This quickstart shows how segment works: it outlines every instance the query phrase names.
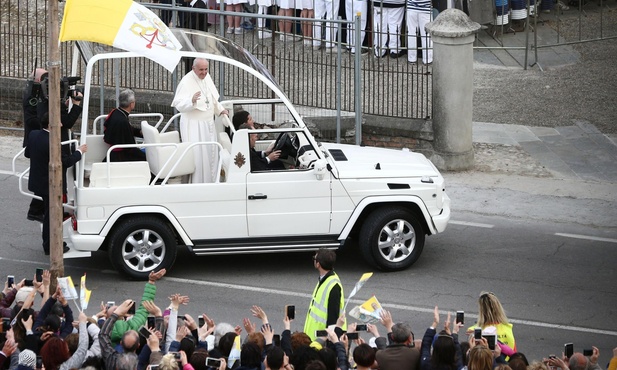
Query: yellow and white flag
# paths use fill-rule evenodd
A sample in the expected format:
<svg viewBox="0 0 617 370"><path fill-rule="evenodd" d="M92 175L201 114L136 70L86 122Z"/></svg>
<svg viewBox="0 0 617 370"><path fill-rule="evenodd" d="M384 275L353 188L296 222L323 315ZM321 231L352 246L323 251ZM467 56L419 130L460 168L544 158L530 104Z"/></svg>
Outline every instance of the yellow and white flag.
<svg viewBox="0 0 617 370"><path fill-rule="evenodd" d="M91 294L91 290L86 289L86 274L84 273L85 274L81 277L80 288L80 302L81 310L84 311L87 309L89 301Z"/></svg>
<svg viewBox="0 0 617 370"><path fill-rule="evenodd" d="M372 272L368 272L363 274L346 300L343 310L344 312L347 305L347 304L350 300L361 288L364 284L373 274Z"/></svg>
<svg viewBox="0 0 617 370"><path fill-rule="evenodd" d="M97 42L140 54L162 65L172 73L180 59L179 51L182 46L178 40L156 14L142 5L130 0L67 0L60 32L60 41L81 40Z"/></svg>
<svg viewBox="0 0 617 370"><path fill-rule="evenodd" d="M58 285L61 289L63 295L65 299L69 300L75 300L79 298L71 277L67 275L67 277L57 277Z"/></svg>

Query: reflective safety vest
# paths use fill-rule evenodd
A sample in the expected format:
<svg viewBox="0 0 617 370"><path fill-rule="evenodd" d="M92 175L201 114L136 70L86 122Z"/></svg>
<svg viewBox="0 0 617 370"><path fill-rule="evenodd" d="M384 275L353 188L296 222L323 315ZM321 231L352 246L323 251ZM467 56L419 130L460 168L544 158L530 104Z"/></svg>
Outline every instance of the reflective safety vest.
<svg viewBox="0 0 617 370"><path fill-rule="evenodd" d="M317 284L313 293L313 298L309 307L304 327L304 332L313 340L315 340L315 331L326 329L328 310L327 304L328 302L328 298L333 287L338 284L341 290L341 296L339 306L339 317L342 312L340 312L344 306L344 296L342 284L337 274L335 273L326 278L321 284ZM342 329L346 331L346 323Z"/></svg>

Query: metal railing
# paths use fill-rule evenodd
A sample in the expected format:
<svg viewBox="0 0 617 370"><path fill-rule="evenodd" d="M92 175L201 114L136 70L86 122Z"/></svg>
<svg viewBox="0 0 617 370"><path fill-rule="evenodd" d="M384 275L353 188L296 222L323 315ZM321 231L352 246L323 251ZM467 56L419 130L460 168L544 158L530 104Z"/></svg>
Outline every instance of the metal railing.
<svg viewBox="0 0 617 370"><path fill-rule="evenodd" d="M246 32L240 35L225 35L246 48L262 61L275 77L292 102L309 109L309 115L317 117L354 116L358 103L363 114L409 118L430 119L432 110L431 95L431 69L422 65L411 65L403 58L375 58L371 48L365 47L367 53L356 56L348 52L343 38L348 24L355 23L337 19L332 23L339 29L336 54L322 49L317 50L300 42L284 42L279 40L276 25L278 21L287 19L297 24L301 22L315 22L315 20L295 17L284 17L241 13L249 22L260 16L272 25L274 38L258 39L256 30ZM31 72L35 63L42 68L47 59L46 40L45 0L28 0L29 7L20 6L21 1L7 0L8 7L0 8L0 17L3 23L0 29L1 44L0 76L24 80ZM101 68L96 79L106 87L119 86L133 89L173 93L177 79L185 73L187 67L181 64L176 77L158 74L159 66L148 60L144 59L134 64L118 63L119 81L111 74L112 68ZM250 98L264 97L264 91L237 82L242 80L241 76L226 75L228 83L221 91L225 97ZM62 75L70 75L69 65L72 57L71 43L62 43ZM237 14L212 10L199 10L206 15L219 21L226 15ZM195 13L195 9L180 7L177 12L188 19L188 14ZM165 104L160 104L163 113L170 116L174 112ZM226 28L211 25L208 31L218 33ZM103 106L99 103L98 111L107 113L113 106ZM163 5L145 4L160 12ZM216 75L218 67L212 66L214 81L218 82ZM10 92L6 90L0 90L0 99ZM20 92L13 94L12 99L19 99ZM156 73L157 78L148 78Z"/></svg>

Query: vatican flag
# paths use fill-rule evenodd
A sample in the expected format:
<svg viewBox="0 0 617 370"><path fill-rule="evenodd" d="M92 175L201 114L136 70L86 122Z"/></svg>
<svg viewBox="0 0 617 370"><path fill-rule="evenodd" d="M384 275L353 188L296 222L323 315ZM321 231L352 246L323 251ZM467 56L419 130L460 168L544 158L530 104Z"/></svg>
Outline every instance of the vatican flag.
<svg viewBox="0 0 617 370"><path fill-rule="evenodd" d="M84 274L81 278L80 285L79 300L80 298L81 311L85 311L87 309L91 294L91 290L86 289L86 275L84 272Z"/></svg>
<svg viewBox="0 0 617 370"><path fill-rule="evenodd" d="M60 41L80 40L96 42L116 47L127 51L131 51L148 58L160 64L172 73L180 59L179 51L182 47L180 43L170 30L160 19L156 14L142 5L130 0L67 0L60 31Z"/></svg>

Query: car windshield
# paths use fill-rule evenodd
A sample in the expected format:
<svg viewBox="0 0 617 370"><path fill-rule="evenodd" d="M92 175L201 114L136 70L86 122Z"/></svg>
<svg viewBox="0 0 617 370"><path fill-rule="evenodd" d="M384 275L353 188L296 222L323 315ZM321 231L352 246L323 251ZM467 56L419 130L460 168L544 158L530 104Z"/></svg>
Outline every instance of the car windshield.
<svg viewBox="0 0 617 370"><path fill-rule="evenodd" d="M232 59L247 66L260 73L280 89L280 87L268 69L253 55L249 51L238 45L233 44L231 41L213 34L197 30L177 28L171 28L172 31L182 46L180 53L191 52L198 52L221 56ZM81 53L86 63L93 55L124 51L113 47L94 43L86 41L78 41L77 43Z"/></svg>

